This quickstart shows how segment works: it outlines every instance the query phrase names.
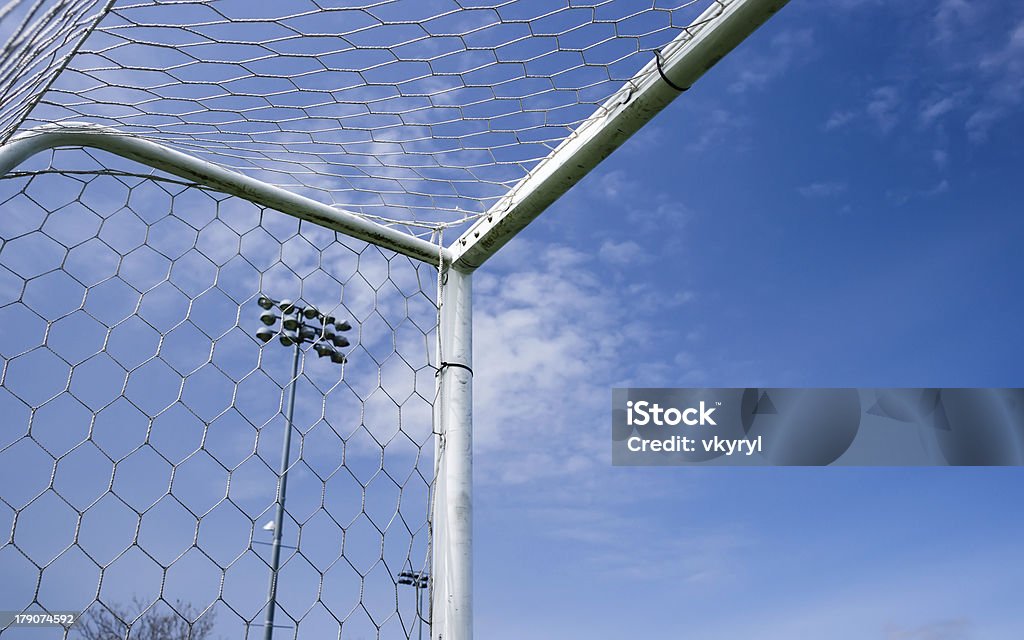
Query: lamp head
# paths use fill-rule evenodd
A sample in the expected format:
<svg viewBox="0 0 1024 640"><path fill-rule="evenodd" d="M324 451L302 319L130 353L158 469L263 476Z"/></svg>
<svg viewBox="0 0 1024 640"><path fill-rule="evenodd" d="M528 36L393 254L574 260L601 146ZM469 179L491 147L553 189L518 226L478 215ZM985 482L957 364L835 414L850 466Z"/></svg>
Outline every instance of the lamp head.
<svg viewBox="0 0 1024 640"><path fill-rule="evenodd" d="M283 319L283 327L290 331L294 331L298 329L300 323L298 315L294 314L286 314Z"/></svg>
<svg viewBox="0 0 1024 640"><path fill-rule="evenodd" d="M316 342L313 347L319 357L325 357L332 356L337 353L333 346L327 343L323 342Z"/></svg>

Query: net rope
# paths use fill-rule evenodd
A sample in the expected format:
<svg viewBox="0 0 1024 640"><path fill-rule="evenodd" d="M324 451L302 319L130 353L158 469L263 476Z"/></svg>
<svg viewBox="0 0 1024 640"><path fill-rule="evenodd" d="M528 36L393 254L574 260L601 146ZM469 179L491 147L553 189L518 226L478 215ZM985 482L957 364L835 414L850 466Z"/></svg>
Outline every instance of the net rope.
<svg viewBox="0 0 1024 640"><path fill-rule="evenodd" d="M260 295L298 300L355 326L343 366L302 345L276 603L275 638L412 638L430 630L432 515L442 497L434 486L445 445L435 432L442 264L426 264L100 151L61 147L38 155L0 179L0 574L0 603L13 611L85 611L84 623L63 635L74 639L263 638L271 562L267 522L274 518L293 347L258 340ZM723 0L402 0L385 2L212 0L11 0L0 12L0 144L52 123L91 123L153 141L442 245L484 214L581 125L602 116L601 105L649 64L655 53ZM0 637L19 637L21 630L0 619Z"/></svg>
<svg viewBox="0 0 1024 640"><path fill-rule="evenodd" d="M177 619L195 629L210 625L210 637L263 638L272 534L263 528L274 516L292 352L275 338L264 344L253 336L262 324L257 295L294 299L352 323L344 366L303 345L298 375L274 637L415 637L427 623L427 592L401 583L402 572L428 573L430 553L430 507L435 465L431 414L436 392L437 269L238 199L159 175L138 175L132 163L96 151L61 149L34 160L0 182L0 412L4 417L0 443L0 596L5 608L20 611L85 611L90 623L109 622L117 637L147 640L144 629L158 620ZM25 630L0 624L0 637L16 637ZM75 625L67 637L82 637L86 627Z"/></svg>
<svg viewBox="0 0 1024 640"><path fill-rule="evenodd" d="M653 53L689 27L715 0L641 1L631 0L508 1L404 0L384 2L326 2L303 0L270 3L241 0L150 2L63 1L46 3L14 2L24 16L4 51L0 75L0 142L20 130L51 122L91 122L155 140L257 178L428 237L439 227L463 228L481 215L582 122L601 115L599 106L652 59ZM8 8L5 23L17 22L19 10Z"/></svg>

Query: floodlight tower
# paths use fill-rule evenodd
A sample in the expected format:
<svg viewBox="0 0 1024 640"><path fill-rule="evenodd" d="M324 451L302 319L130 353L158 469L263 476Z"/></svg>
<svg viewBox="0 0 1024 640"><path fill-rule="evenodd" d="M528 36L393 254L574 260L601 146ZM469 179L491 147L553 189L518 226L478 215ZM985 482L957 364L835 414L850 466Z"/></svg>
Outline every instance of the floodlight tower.
<svg viewBox="0 0 1024 640"><path fill-rule="evenodd" d="M398 584L413 586L416 590L417 614L419 629L419 636L422 640L423 620L423 616L421 602L421 591L429 586L429 577L427 573L422 571L403 571L399 573Z"/></svg>
<svg viewBox="0 0 1024 640"><path fill-rule="evenodd" d="M276 335L283 346L295 346L287 402L285 428L278 479L275 519L268 527L273 533L270 576L264 634L264 640L272 640L276 603L276 596L290 452L290 445L300 358L303 344L309 342L319 357L329 357L332 363L343 365L347 358L338 350L350 345L349 340L340 334L351 329L350 323L322 313L313 306L301 306L288 299L278 301L261 295L256 302L264 311L258 316L263 325L254 334L262 343L269 343ZM274 310L281 311L280 317ZM281 326L277 328L279 319Z"/></svg>

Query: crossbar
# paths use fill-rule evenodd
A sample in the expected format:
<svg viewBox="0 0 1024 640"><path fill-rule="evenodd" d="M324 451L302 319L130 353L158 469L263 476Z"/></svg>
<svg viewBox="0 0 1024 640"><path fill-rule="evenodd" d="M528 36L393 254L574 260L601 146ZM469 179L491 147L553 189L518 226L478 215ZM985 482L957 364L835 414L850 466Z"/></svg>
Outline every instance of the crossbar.
<svg viewBox="0 0 1024 640"><path fill-rule="evenodd" d="M458 239L450 246L455 267L466 270L476 269L679 95L679 89L687 89L716 63L786 4L789 0L718 0L699 17L581 125Z"/></svg>
<svg viewBox="0 0 1024 640"><path fill-rule="evenodd" d="M5 175L26 160L40 152L57 147L88 147L102 150L188 180L382 247L435 266L450 260L449 251L430 242L366 219L358 215L246 176L201 159L144 139L122 133L110 128L86 123L63 123L37 127L15 137L0 147L0 176Z"/></svg>

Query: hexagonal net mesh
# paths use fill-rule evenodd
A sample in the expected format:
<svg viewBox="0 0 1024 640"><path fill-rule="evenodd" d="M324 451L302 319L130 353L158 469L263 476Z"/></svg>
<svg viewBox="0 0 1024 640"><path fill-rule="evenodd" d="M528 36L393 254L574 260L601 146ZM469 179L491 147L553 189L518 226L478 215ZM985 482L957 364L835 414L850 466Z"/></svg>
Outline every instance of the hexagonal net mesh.
<svg viewBox="0 0 1024 640"><path fill-rule="evenodd" d="M109 622L108 635L87 636L84 622L65 633L67 637L165 638L144 633L154 620L169 619L209 630L208 638L264 637L273 533L264 529L275 513L293 349L275 339L264 344L253 336L261 324L257 295L296 299L353 324L343 366L301 345L276 598L275 638L413 638L425 622L427 592L400 583L401 572L426 572L431 543L428 517L434 471L433 401L435 397L436 269L240 200L157 174L139 175L137 165L99 152L64 148L37 157L0 181L0 409L0 608L19 611L87 610L86 620ZM7 627L0 635L14 638L23 628Z"/></svg>
<svg viewBox="0 0 1024 640"><path fill-rule="evenodd" d="M655 50L687 31L707 8L725 7L727 0L364 0L210 1L14 0L7 21L14 36L3 52L0 70L0 143L18 130L52 122L83 121L116 127L366 216L410 225L411 232L427 235L437 227L463 226L479 217L580 124L603 115L601 104L652 61Z"/></svg>
<svg viewBox="0 0 1024 640"><path fill-rule="evenodd" d="M535 176L549 177L519 217L479 244L497 248L516 229L632 132L613 122L638 126L667 102L632 99L655 85L680 90L662 73L659 47L676 54L752 2L729 0L11 0L0 9L0 163L6 172L20 152L53 144L90 145L81 132L98 128L64 126L63 137L40 138L40 131L76 122L111 128L160 157L120 150L172 173L149 170L113 155L73 145L37 155L0 180L0 536L0 636L12 633L2 610L87 610L86 621L69 632L87 638L152 638L261 637L269 627L280 637L408 638L425 630L429 595L438 604L434 637L443 625L470 635L469 280L460 269L480 265L441 246L444 239L503 215ZM332 356L324 333L298 346L259 340L261 295L296 300L355 325L346 359ZM390 246L402 256L174 176L184 176ZM433 257L452 261L458 285L445 284L444 344L439 344L438 271ZM688 76L713 65L730 39L710 39ZM611 134L570 162L558 152L581 146L596 129ZM434 531L438 536L437 592L427 573ZM556 164L580 175L568 180L546 168ZM442 346L463 358L441 363ZM750 22L753 12L735 20L734 32Z"/></svg>

